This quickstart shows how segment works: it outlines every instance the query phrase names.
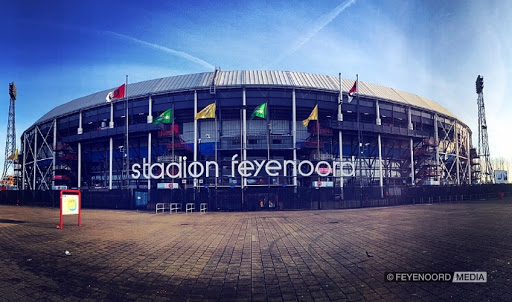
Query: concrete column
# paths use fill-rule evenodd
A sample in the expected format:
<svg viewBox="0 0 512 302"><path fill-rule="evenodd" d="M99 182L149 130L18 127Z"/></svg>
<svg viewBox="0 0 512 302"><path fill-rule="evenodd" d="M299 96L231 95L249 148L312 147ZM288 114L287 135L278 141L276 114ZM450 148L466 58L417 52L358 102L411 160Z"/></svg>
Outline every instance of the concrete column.
<svg viewBox="0 0 512 302"><path fill-rule="evenodd" d="M79 114L79 126L77 130L77 134L79 134L79 135L83 133L82 122L82 111L80 111Z"/></svg>
<svg viewBox="0 0 512 302"><path fill-rule="evenodd" d="M380 193L382 199L384 197L383 186L383 170L382 153L381 136L382 135L378 134L378 147L379 165L379 179Z"/></svg>
<svg viewBox="0 0 512 302"><path fill-rule="evenodd" d="M110 117L109 128L114 128L114 109L112 101L110 104Z"/></svg>
<svg viewBox="0 0 512 302"><path fill-rule="evenodd" d="M381 125L380 110L379 102L377 99L375 104L376 108L376 125Z"/></svg>
<svg viewBox="0 0 512 302"><path fill-rule="evenodd" d="M411 110L410 106L408 109L407 107L408 119L408 128L409 130L413 130L412 117Z"/></svg>
<svg viewBox="0 0 512 302"><path fill-rule="evenodd" d="M149 109L147 119L147 123L151 123L153 122L152 109L152 98L150 95L148 101ZM174 117L174 111L173 113L173 119Z"/></svg>

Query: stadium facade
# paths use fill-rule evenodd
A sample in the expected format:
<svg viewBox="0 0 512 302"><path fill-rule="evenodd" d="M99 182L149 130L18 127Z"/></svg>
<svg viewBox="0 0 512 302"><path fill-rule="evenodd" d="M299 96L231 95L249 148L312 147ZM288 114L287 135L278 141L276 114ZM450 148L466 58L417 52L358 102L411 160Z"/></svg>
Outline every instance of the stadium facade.
<svg viewBox="0 0 512 302"><path fill-rule="evenodd" d="M259 196L273 191L277 196L264 198L265 206L285 207L284 200L307 189L311 192L310 200L325 193L326 198L339 201L362 198L383 198L400 195L403 187L410 186L472 184L477 169L471 165L471 129L451 112L432 100L410 93L361 81L353 100L349 102L349 93L356 80L315 74L283 71L217 71L175 76L128 84L125 98L106 101L106 97L113 89L104 90L63 104L46 113L21 135L22 182L19 189L35 191L77 187L83 190L130 190L138 192L159 192L149 196L168 202L179 192L192 192L181 199L207 198L224 194L212 207L223 209L253 208L263 205ZM196 114L212 103L216 103L215 118L195 119ZM173 111L173 123L154 124L155 119L169 108ZM254 109L263 103L267 103L267 118L249 118ZM317 121L313 118L307 127L302 124L310 115L317 105ZM227 198L229 192L237 192L237 198ZM286 208L302 206L288 202Z"/></svg>

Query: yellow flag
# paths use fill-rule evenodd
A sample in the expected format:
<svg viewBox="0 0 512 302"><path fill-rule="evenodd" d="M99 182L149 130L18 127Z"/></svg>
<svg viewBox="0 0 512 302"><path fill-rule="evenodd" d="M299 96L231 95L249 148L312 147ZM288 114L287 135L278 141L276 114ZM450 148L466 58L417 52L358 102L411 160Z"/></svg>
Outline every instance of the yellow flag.
<svg viewBox="0 0 512 302"><path fill-rule="evenodd" d="M15 149L14 153L9 156L8 156L7 160L13 160L17 161L18 159L18 149Z"/></svg>
<svg viewBox="0 0 512 302"><path fill-rule="evenodd" d="M306 128L307 127L310 121L314 120L318 120L318 105L316 105L307 119L303 120L303 124Z"/></svg>
<svg viewBox="0 0 512 302"><path fill-rule="evenodd" d="M215 118L216 104L217 103L213 103L209 105L196 114L195 119L196 120L198 119Z"/></svg>

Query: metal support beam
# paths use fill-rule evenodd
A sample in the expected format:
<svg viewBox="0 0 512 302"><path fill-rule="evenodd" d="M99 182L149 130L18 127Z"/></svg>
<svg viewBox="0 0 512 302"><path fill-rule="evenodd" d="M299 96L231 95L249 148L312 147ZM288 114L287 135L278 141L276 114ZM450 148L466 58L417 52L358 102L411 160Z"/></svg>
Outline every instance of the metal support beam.
<svg viewBox="0 0 512 302"><path fill-rule="evenodd" d="M80 188L81 186L81 171L81 156L82 158L81 149L81 144L79 141L78 146L78 172L77 187Z"/></svg>
<svg viewBox="0 0 512 302"><path fill-rule="evenodd" d="M340 195L342 199L343 197L343 188L344 184L343 173L343 165L342 167L343 161L343 140L342 129L338 130L339 150L338 149L339 154L340 166ZM338 107L338 121L341 122L343 121L342 106L343 95L342 94L342 75L343 74L339 73L339 86Z"/></svg>
<svg viewBox="0 0 512 302"><path fill-rule="evenodd" d="M37 142L38 130L38 126L35 126L34 131L34 142L33 167L33 190L36 190L36 179L37 161Z"/></svg>
<svg viewBox="0 0 512 302"><path fill-rule="evenodd" d="M242 104L242 127L243 133L242 137L243 147L243 160L247 160L247 124L246 107L247 103L246 102L246 88L244 87L242 93L243 91ZM243 187L247 186L247 179L243 178ZM268 105L267 107L266 106L268 112Z"/></svg>
<svg viewBox="0 0 512 302"><path fill-rule="evenodd" d="M113 139L114 138L110 137L109 144L109 189L112 190L112 186L113 168Z"/></svg>
<svg viewBox="0 0 512 302"><path fill-rule="evenodd" d="M297 134L296 111L296 96L295 89L293 89L292 92L292 134L293 154L293 160L296 164L297 162L297 150L296 146ZM293 169L293 184L296 191L297 185L297 173L296 169Z"/></svg>
<svg viewBox="0 0 512 302"><path fill-rule="evenodd" d="M193 158L194 162L197 161L198 141L198 126L196 117L198 108L198 97L196 89L194 92L194 135L193 154ZM193 183L194 189L197 185L197 183L195 180ZM175 129L171 130L174 131L174 130ZM194 168L196 167L195 165Z"/></svg>
<svg viewBox="0 0 512 302"><path fill-rule="evenodd" d="M439 137L438 118L437 114L435 115L434 116L434 133L436 156L436 172L437 182L440 182L441 177L440 168L440 156L439 152L440 144Z"/></svg>
<svg viewBox="0 0 512 302"><path fill-rule="evenodd" d="M151 165L152 161L152 136L151 132L148 132L148 164ZM151 187L151 177L149 177L148 180L148 191L150 191ZM174 129L172 129L172 135L174 135Z"/></svg>
<svg viewBox="0 0 512 302"><path fill-rule="evenodd" d="M379 165L379 177L380 195L382 199L384 197L383 186L383 168L382 153L382 149L381 136L382 135L378 134L378 147Z"/></svg>
<svg viewBox="0 0 512 302"><path fill-rule="evenodd" d="M470 136L470 135L469 132L466 138L467 140L466 145L467 143L467 150L466 148L467 156L467 165L468 181L468 185L470 185L472 184L471 165L471 154L470 149L471 151Z"/></svg>
<svg viewBox="0 0 512 302"><path fill-rule="evenodd" d="M413 140L414 139L410 138L410 151L411 169L411 185L414 185L415 183L415 178L414 157Z"/></svg>
<svg viewBox="0 0 512 302"><path fill-rule="evenodd" d="M459 144L459 129L457 121L455 121L454 129L454 133L453 137L455 141L456 155L456 177L457 185L460 185L460 167L461 161L460 163Z"/></svg>
<svg viewBox="0 0 512 302"><path fill-rule="evenodd" d="M198 100L197 91L194 91L194 124L193 152L193 160L196 161L197 161L197 142L198 132L197 119L195 119L196 116L198 111Z"/></svg>
<svg viewBox="0 0 512 302"><path fill-rule="evenodd" d="M129 139L129 112L128 91L128 75L126 75L125 92L126 115L126 137L125 164L126 166L124 170L125 170L126 178L126 189L128 189L130 185L130 178L129 171L130 157L129 150L130 152ZM121 189L122 185L120 185Z"/></svg>
<svg viewBox="0 0 512 302"><path fill-rule="evenodd" d="M55 187L55 179L56 161L56 157L57 139L57 120L55 119L54 118L53 129L53 152L52 175L52 189L54 185Z"/></svg>
<svg viewBox="0 0 512 302"><path fill-rule="evenodd" d="M243 137L243 160L246 160L247 156L246 147L247 149L247 126L246 107L247 103L246 102L246 90L244 86L243 91L243 96L242 101L243 103L242 116L243 114L242 119L243 125L242 123Z"/></svg>
<svg viewBox="0 0 512 302"><path fill-rule="evenodd" d="M23 160L22 177L22 190L25 190L25 183L26 165L26 151L27 153L26 146L27 142L26 141L26 136L25 133L22 137L23 147Z"/></svg>

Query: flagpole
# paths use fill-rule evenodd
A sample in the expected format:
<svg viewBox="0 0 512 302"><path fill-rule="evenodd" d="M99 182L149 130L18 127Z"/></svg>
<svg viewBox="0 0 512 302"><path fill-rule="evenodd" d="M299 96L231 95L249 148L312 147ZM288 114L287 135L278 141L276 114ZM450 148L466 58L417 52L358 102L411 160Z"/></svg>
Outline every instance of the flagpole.
<svg viewBox="0 0 512 302"><path fill-rule="evenodd" d="M342 135L342 130L340 129L338 130L339 148L340 170L340 201L343 197L343 188L344 184L343 175L343 168L342 164L343 160L342 147L343 146L342 141L343 136ZM342 107L342 75L343 74L339 73L339 90L338 111L338 123L339 123L343 121Z"/></svg>
<svg viewBox="0 0 512 302"><path fill-rule="evenodd" d="M270 161L270 123L269 104L269 100L267 100L267 105L265 106L266 114L267 127L266 131L267 139L267 162ZM269 188L270 190L270 176L267 176L268 189Z"/></svg>
<svg viewBox="0 0 512 302"><path fill-rule="evenodd" d="M241 120L243 133L242 135L243 151L243 160L247 160L247 111L246 96L246 92L245 88L243 88L242 105L242 122ZM244 187L248 184L244 183Z"/></svg>
<svg viewBox="0 0 512 302"><path fill-rule="evenodd" d="M215 111L215 139L214 143L215 153L215 161L218 165L218 148L217 144L218 140L218 128L217 115ZM218 182L217 173L216 175L215 173L215 187L217 190ZM217 108L216 103L216 99L215 102L215 108Z"/></svg>
<svg viewBox="0 0 512 302"><path fill-rule="evenodd" d="M175 160L175 112L174 105L174 101L173 99L172 108L172 128L171 132L172 136L172 161L174 164ZM174 190L174 178L172 178L172 187Z"/></svg>
<svg viewBox="0 0 512 302"><path fill-rule="evenodd" d="M319 116L318 111L318 103L316 104L317 112L317 118L316 122L317 130L317 152L318 160L320 160L320 138L319 140L320 132Z"/></svg>
<svg viewBox="0 0 512 302"><path fill-rule="evenodd" d="M240 108L240 152L240 156L242 161L244 160L243 155L243 124L242 126L243 120L242 114L244 109ZM239 175L241 176L241 210L243 210L244 198L244 177L243 175Z"/></svg>
<svg viewBox="0 0 512 302"><path fill-rule="evenodd" d="M197 160L197 150L198 128L197 113L198 115L197 109L198 103L198 99L197 90L195 90L194 93L194 134L193 157L193 161L196 162ZM195 180L193 184L194 190L194 203L195 201L195 195L196 183Z"/></svg>
<svg viewBox="0 0 512 302"><path fill-rule="evenodd" d="M128 75L126 75L125 94L126 114L126 153L125 151L126 157L126 178L127 186L127 190L129 186L129 119L128 98Z"/></svg>
<svg viewBox="0 0 512 302"><path fill-rule="evenodd" d="M363 185L362 182L363 178L362 167L362 156L361 152L362 142L362 136L360 122L360 112L359 91L359 85L358 74L356 74L356 87L357 109L357 118L358 140L358 159L360 178L360 200L362 203L362 189Z"/></svg>
<svg viewBox="0 0 512 302"><path fill-rule="evenodd" d="M316 104L317 114L316 126L317 128L317 160L320 161L320 129L319 114L318 103ZM318 173L317 172L318 176L318 181L320 181L320 174Z"/></svg>

